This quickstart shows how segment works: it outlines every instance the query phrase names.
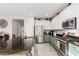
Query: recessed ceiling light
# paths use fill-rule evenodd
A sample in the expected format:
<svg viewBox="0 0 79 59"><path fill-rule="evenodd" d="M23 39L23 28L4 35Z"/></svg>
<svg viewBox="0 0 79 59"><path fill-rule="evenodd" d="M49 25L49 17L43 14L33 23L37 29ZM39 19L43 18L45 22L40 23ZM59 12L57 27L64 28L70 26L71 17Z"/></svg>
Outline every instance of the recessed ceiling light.
<svg viewBox="0 0 79 59"><path fill-rule="evenodd" d="M33 16L33 13L30 13L31 16Z"/></svg>
<svg viewBox="0 0 79 59"><path fill-rule="evenodd" d="M46 16L48 16L48 13L46 13Z"/></svg>

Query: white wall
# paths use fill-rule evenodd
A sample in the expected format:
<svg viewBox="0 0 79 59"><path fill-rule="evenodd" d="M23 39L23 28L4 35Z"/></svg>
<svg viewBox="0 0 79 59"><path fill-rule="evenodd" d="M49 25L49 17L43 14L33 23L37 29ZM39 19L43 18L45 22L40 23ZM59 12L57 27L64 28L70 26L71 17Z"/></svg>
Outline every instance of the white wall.
<svg viewBox="0 0 79 59"><path fill-rule="evenodd" d="M50 30L51 29L50 24L51 26L50 22L51 23L49 20L35 20L35 25L39 25L44 26L45 31L46 30Z"/></svg>
<svg viewBox="0 0 79 59"><path fill-rule="evenodd" d="M6 49L10 50L11 48L12 43L11 45L12 41L11 42L12 35L12 22L11 17L0 16L0 19L6 19L8 23L8 26L7 27L2 29L3 28L0 28L0 32L3 31L6 33L8 33L10 37L8 41L7 40L8 44L8 45Z"/></svg>
<svg viewBox="0 0 79 59"><path fill-rule="evenodd" d="M8 24L9 25L5 28L0 28L0 32L3 31L6 33L9 33L11 39L12 29L12 21L10 17L0 17L0 19L4 19L7 20Z"/></svg>
<svg viewBox="0 0 79 59"><path fill-rule="evenodd" d="M28 17L24 19L24 35L26 35L28 37L34 37L34 17ZM43 25L45 29L46 30L50 30L52 28L50 27L51 23L50 25L51 22L47 20L42 20L38 21L40 20L35 20L35 25Z"/></svg>
<svg viewBox="0 0 79 59"><path fill-rule="evenodd" d="M77 3L76 6L76 15L78 20L77 21L77 27L79 30L79 3Z"/></svg>
<svg viewBox="0 0 79 59"><path fill-rule="evenodd" d="M79 36L78 32L79 34L79 3L74 3L72 4L65 9L58 15L53 19L52 20L51 24L52 26L53 24L52 29L63 29L62 26L62 22L68 19L68 18L77 17L77 29L66 29L62 31L55 31L55 33L61 33L66 32L77 33L75 34Z"/></svg>
<svg viewBox="0 0 79 59"><path fill-rule="evenodd" d="M34 37L34 17L26 17L28 18L24 19L24 34L28 37Z"/></svg>
<svg viewBox="0 0 79 59"><path fill-rule="evenodd" d="M74 3L72 4L66 8L58 15L53 19L52 20L51 25L52 29L62 29L62 23L63 21L68 19L74 17L78 16L79 18L79 10L78 12L79 8L78 5L79 7L79 4ZM78 8L78 11L77 9ZM78 15L77 16L77 14L78 14Z"/></svg>

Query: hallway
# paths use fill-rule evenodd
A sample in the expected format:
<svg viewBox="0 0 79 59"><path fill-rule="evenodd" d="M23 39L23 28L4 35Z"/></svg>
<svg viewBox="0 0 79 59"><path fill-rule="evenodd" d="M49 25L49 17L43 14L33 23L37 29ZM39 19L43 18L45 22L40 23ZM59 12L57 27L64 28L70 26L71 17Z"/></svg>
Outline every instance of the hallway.
<svg viewBox="0 0 79 59"><path fill-rule="evenodd" d="M54 48L48 43L43 43L45 44L36 44L37 49L38 53L37 51L38 55L39 56L58 56Z"/></svg>

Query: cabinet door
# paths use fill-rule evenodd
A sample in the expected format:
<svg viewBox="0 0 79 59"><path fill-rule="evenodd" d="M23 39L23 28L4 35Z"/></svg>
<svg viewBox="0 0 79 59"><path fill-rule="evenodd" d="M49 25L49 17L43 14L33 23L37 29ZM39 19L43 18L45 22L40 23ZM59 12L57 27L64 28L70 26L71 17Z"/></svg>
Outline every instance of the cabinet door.
<svg viewBox="0 0 79 59"><path fill-rule="evenodd" d="M50 44L53 44L53 37L51 35L50 39L49 43L50 41Z"/></svg>
<svg viewBox="0 0 79 59"><path fill-rule="evenodd" d="M50 39L50 36L48 35L44 35L44 41L45 43L49 43Z"/></svg>
<svg viewBox="0 0 79 59"><path fill-rule="evenodd" d="M57 39L56 37L52 37L51 35L50 42L54 47L56 47L56 43Z"/></svg>
<svg viewBox="0 0 79 59"><path fill-rule="evenodd" d="M71 43L69 43L69 53L68 51L69 55L70 56L79 56L79 46L77 46Z"/></svg>
<svg viewBox="0 0 79 59"><path fill-rule="evenodd" d="M53 37L50 38L50 42L54 47L55 43L55 38Z"/></svg>

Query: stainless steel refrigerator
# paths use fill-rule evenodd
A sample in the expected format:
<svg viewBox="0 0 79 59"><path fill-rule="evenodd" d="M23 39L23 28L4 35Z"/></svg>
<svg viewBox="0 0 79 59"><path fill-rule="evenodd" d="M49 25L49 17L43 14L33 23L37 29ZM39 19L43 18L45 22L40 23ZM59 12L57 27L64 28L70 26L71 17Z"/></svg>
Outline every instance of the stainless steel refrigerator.
<svg viewBox="0 0 79 59"><path fill-rule="evenodd" d="M40 25L35 25L35 42L38 43L43 43L43 36L44 30L44 26Z"/></svg>

